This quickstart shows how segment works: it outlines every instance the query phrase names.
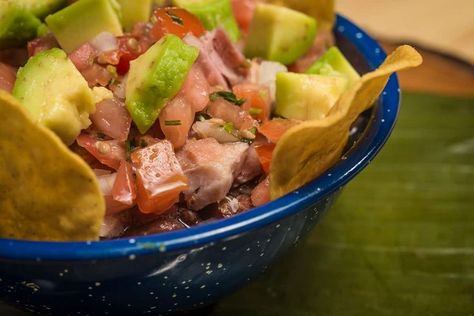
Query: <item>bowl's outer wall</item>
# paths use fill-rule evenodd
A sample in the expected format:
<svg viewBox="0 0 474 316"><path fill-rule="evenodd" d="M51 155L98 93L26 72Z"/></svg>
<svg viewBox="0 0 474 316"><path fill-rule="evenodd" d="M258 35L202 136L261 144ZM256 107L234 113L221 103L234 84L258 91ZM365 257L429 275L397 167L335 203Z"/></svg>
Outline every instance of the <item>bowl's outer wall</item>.
<svg viewBox="0 0 474 316"><path fill-rule="evenodd" d="M51 245L50 249L37 247L34 243L0 240L0 300L24 309L45 313L62 314L67 312L97 314L132 314L138 312L151 312L166 313L170 311L187 310L212 303L241 286L261 273L276 258L297 242L312 229L324 212L329 208L341 187L365 167L385 143L396 120L400 98L400 93L397 78L393 76L380 99L367 132L352 151L331 170L307 186L265 207L241 215L210 227L219 226L223 229L214 229L210 235L171 244L166 248L157 247L158 243L146 243L147 239L140 238L90 246L93 251L86 251L84 245ZM379 45L360 29L342 17L338 17L335 30L342 49L362 71L375 68L384 60L385 56ZM186 233L179 233L154 237L150 240L159 240ZM131 253L125 250L124 242L135 252ZM275 210L270 216L267 209ZM251 221L242 224L242 219ZM63 260L61 250L66 254Z"/></svg>
<svg viewBox="0 0 474 316"><path fill-rule="evenodd" d="M36 312L62 315L79 311L83 314L127 314L131 315L146 312L157 312L184 311L204 306L214 302L253 279L268 267L274 259L294 245L310 232L321 216L331 205L337 193L333 193L330 197L324 199L315 205L271 225L217 242L191 249L175 252L101 261L63 262L20 262L5 260L0 261L0 297L8 303L21 308Z"/></svg>

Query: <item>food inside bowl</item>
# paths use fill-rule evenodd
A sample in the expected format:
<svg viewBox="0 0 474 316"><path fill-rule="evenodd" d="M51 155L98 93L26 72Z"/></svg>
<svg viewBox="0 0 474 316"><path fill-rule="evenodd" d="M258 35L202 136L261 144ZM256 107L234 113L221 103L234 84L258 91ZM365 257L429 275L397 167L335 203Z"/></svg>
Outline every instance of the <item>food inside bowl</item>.
<svg viewBox="0 0 474 316"><path fill-rule="evenodd" d="M0 104L4 124L0 129L0 215L0 237L60 241L105 239L152 234L186 228L220 218L225 218L267 203L300 187L321 174L340 159L349 137L349 129L360 114L371 107L393 72L419 65L422 59L412 47L404 46L395 51L377 71L360 76L335 44L331 29L335 18L333 1L300 1L174 0L172 4L153 1L111 0L82 0L74 1L46 0L33 3L27 1L9 2L0 4L1 85Z"/></svg>

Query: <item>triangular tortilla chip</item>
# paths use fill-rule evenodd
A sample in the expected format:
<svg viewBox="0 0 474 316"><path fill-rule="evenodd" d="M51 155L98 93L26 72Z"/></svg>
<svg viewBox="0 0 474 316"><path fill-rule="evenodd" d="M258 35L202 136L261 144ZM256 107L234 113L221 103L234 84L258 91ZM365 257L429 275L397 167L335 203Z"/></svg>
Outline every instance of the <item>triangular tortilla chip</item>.
<svg viewBox="0 0 474 316"><path fill-rule="evenodd" d="M358 83L342 96L331 113L324 119L305 122L287 131L280 140L275 149L270 170L270 190L272 199L278 198L304 185L319 176L337 162L341 156L348 139L350 127L360 114L371 107L376 99L381 93L389 78L394 72L413 67L419 66L422 62L422 57L415 49L409 46L401 46L393 54L389 56L380 68L363 76Z"/></svg>
<svg viewBox="0 0 474 316"><path fill-rule="evenodd" d="M84 161L70 151L53 132L41 126L34 124L20 103L8 93L0 91L0 159L0 238L8 238L47 241L81 241L98 239L100 226L103 221L105 210L105 204L94 173Z"/></svg>

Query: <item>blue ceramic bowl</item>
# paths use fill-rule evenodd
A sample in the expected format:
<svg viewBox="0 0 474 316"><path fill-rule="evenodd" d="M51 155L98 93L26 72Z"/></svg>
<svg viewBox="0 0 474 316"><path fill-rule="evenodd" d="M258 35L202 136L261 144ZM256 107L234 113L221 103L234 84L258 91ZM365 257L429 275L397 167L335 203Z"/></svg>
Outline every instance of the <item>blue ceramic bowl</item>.
<svg viewBox="0 0 474 316"><path fill-rule="evenodd" d="M0 239L0 300L20 308L46 314L89 314L94 315L113 314L166 313L193 309L213 303L242 286L259 275L280 255L294 245L311 230L323 214L332 204L341 188L365 167L375 156L385 143L394 126L399 109L400 93L397 78L393 75L374 110L365 114L365 127L359 135L359 140L341 161L322 176L299 190L269 204L231 218L179 231L146 237L97 242L69 243L56 243L21 241ZM335 29L339 45L362 72L379 66L386 56L381 47L362 30L339 15Z"/></svg>

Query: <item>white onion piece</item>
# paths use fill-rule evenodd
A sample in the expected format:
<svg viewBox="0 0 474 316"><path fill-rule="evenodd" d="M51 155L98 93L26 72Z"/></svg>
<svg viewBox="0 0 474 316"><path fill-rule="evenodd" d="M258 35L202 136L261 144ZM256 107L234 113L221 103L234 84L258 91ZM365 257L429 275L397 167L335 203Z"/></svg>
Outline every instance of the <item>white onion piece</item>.
<svg viewBox="0 0 474 316"><path fill-rule="evenodd" d="M111 33L107 32L103 32L99 34L96 37L90 41L91 45L95 48L100 52L107 52L116 50L119 48L117 38Z"/></svg>
<svg viewBox="0 0 474 316"><path fill-rule="evenodd" d="M251 68L249 80L253 83L269 87L271 97L273 102L275 101L276 89L276 75L281 72L289 72L286 66L277 62L265 61L258 63L254 61Z"/></svg>
<svg viewBox="0 0 474 316"><path fill-rule="evenodd" d="M238 142L239 140L237 137L231 134L224 130L224 129L221 125L213 123L209 121L199 121L194 124L192 128L195 133L201 138L212 138L216 139L220 143L229 143Z"/></svg>
<svg viewBox="0 0 474 316"><path fill-rule="evenodd" d="M97 177L99 184L99 186L104 196L107 196L112 195L112 191L117 175L117 173L112 173L114 174L109 174L101 175Z"/></svg>

